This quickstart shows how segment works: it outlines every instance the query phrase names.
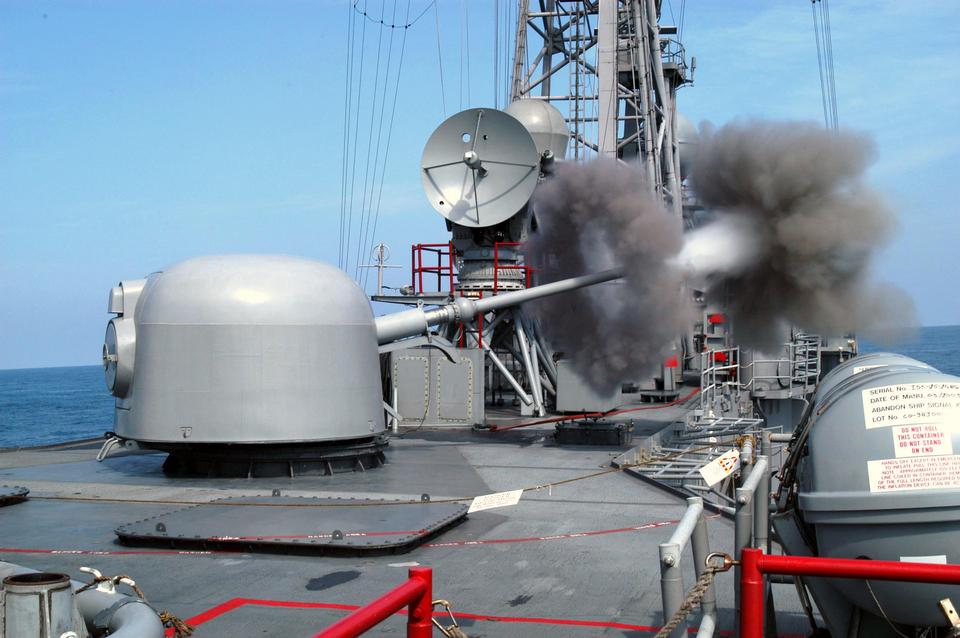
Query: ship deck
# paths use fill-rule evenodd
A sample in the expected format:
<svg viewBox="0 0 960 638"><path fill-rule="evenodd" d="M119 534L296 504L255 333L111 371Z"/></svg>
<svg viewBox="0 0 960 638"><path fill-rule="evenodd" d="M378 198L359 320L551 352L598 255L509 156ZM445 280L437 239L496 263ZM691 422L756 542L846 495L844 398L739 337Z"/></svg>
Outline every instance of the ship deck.
<svg viewBox="0 0 960 638"><path fill-rule="evenodd" d="M657 546L667 540L686 506L682 500L624 473L615 472L524 493L518 505L469 514L467 520L404 554L372 556L315 556L130 547L118 544L114 531L119 525L173 511L177 506L141 501L205 501L228 496L270 495L275 488L288 495L418 499L425 493L436 499L466 497L549 484L607 469L620 447L557 446L546 426L496 433L461 430L412 430L390 440L387 465L366 472L291 479L188 479L167 477L160 471L164 455L156 453L121 454L96 463L97 442L0 452L0 484L20 484L32 490L28 501L0 509L0 559L41 570L65 572L82 581L81 566L94 566L106 574L128 574L139 583L151 603L195 624L195 636L310 636L404 580L409 566L424 565L434 569L434 597L449 599L468 636L649 636L662 624ZM773 585L781 635L806 634L806 620L790 585ZM733 573L718 576L719 628L727 636L734 625ZM718 516L708 521L711 550L730 552L733 544L732 522ZM641 435L657 431L679 415L680 408L667 408L636 424ZM403 619L397 615L368 635L402 635ZM685 557L685 586L693 585L692 560ZM250 516L271 516L260 508ZM91 503L88 498L115 500Z"/></svg>

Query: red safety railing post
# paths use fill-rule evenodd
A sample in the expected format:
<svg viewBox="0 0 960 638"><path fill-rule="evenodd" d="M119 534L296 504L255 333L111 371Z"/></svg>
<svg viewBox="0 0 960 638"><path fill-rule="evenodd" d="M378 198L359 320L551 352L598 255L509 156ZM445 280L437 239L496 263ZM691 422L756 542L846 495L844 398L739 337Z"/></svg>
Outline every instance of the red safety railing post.
<svg viewBox="0 0 960 638"><path fill-rule="evenodd" d="M450 292L452 298L454 295L454 246L451 240L448 245L449 261L449 280Z"/></svg>
<svg viewBox="0 0 960 638"><path fill-rule="evenodd" d="M432 569L425 567L415 567L409 569L409 579L421 581L424 585L424 590L419 597L410 602L408 607L407 638L431 638L433 632L432 619L432 598L433 594L432 585Z"/></svg>
<svg viewBox="0 0 960 638"><path fill-rule="evenodd" d="M741 550L740 561L741 576L740 585L740 601L741 605L739 622L740 638L763 638L764 617L764 592L763 575L760 570L760 559L762 555L762 551L758 549L745 548Z"/></svg>
<svg viewBox="0 0 960 638"><path fill-rule="evenodd" d="M428 568L414 568L410 570L408 580L366 605L357 609L348 615L314 636L314 638L354 638L363 634L390 617L408 607L407 634L408 638L431 638L432 630L432 570Z"/></svg>
<svg viewBox="0 0 960 638"><path fill-rule="evenodd" d="M424 271L423 262L422 245L418 245L418 272L419 288L417 292L421 294L423 293L423 269Z"/></svg>

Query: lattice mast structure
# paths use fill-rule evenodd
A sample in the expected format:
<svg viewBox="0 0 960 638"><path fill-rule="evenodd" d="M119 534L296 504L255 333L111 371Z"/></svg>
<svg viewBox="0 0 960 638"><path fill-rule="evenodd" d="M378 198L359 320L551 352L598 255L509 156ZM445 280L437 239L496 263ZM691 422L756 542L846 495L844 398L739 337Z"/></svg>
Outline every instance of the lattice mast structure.
<svg viewBox="0 0 960 638"><path fill-rule="evenodd" d="M510 98L547 100L564 114L572 135L571 158L583 161L597 156L641 163L651 189L679 216L682 210L680 166L677 137L676 90L689 81L689 71L676 26L660 25L661 7L659 0L520 0Z"/></svg>

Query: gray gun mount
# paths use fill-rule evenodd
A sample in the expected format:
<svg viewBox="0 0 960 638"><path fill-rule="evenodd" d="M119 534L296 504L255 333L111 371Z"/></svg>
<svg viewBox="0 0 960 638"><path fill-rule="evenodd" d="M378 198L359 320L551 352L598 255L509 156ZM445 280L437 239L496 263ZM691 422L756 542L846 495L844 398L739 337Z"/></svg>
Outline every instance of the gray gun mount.
<svg viewBox="0 0 960 638"><path fill-rule="evenodd" d="M525 302L621 278L623 274L621 269L611 269L597 273L575 277L481 299L457 298L451 303L432 309L417 308L375 318L378 343L382 344L425 333L429 327L446 323L468 321L479 314L519 305Z"/></svg>

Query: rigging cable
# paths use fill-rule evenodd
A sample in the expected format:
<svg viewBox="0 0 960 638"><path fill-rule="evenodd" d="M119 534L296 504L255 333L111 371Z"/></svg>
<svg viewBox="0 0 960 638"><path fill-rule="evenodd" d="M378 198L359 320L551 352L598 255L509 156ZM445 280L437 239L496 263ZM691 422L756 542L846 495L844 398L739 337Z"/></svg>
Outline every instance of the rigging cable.
<svg viewBox="0 0 960 638"><path fill-rule="evenodd" d="M370 237L371 245L375 238L380 214L384 183L384 179L392 138L392 133L394 129L394 121L405 52L405 46L408 28L404 29L400 49L394 93L391 108L390 119L387 131L387 137L383 157L383 165L381 171L381 179L377 199L372 231ZM407 18L409 18L411 0L408 0L406 12ZM365 288L367 280L365 276L364 283ZM369 269L365 272L369 275Z"/></svg>
<svg viewBox="0 0 960 638"><path fill-rule="evenodd" d="M829 76L829 84L831 91L831 103L833 115L833 123L835 129L839 127L835 77L835 71L832 42L832 32L829 8L829 0L821 0L823 20L825 27L825 42L826 46Z"/></svg>
<svg viewBox="0 0 960 638"><path fill-rule="evenodd" d="M465 41L465 46L467 53L465 62L466 66L466 87L467 103L468 107L472 103L471 96L471 85L470 62L470 48L469 29L470 21L469 16L468 3L464 2L463 9L464 7Z"/></svg>
<svg viewBox="0 0 960 638"><path fill-rule="evenodd" d="M464 107L464 39L465 41L464 33L466 26L464 18L465 10L464 0L460 0L459 21L458 29L459 41L459 56L458 63L459 67L458 82L458 101L459 106L458 110L462 111Z"/></svg>
<svg viewBox="0 0 960 638"><path fill-rule="evenodd" d="M352 157L350 175L350 184L349 195L346 243L346 255L344 261L344 268L349 267L352 236L353 209L356 175L356 161L357 155L356 150L359 131L359 117L356 117L354 124L353 140L351 146ZM361 31L360 58L360 65L357 86L357 93L356 110L359 114L360 108L360 99L362 91L363 71L366 25L366 21L363 21L363 27Z"/></svg>
<svg viewBox="0 0 960 638"><path fill-rule="evenodd" d="M507 7L506 18L504 22L504 40L503 85L504 108L510 104L512 97L511 87L512 67L511 62L513 55L512 35L513 31L512 26L515 22L515 18L514 13L515 3L508 2Z"/></svg>
<svg viewBox="0 0 960 638"><path fill-rule="evenodd" d="M444 119L446 119L445 90L444 85L444 79L442 62L441 39L438 5L434 4L435 21L437 42L438 61L440 80L441 103Z"/></svg>
<svg viewBox="0 0 960 638"><path fill-rule="evenodd" d="M500 0L493 0L493 106L500 109Z"/></svg>
<svg viewBox="0 0 960 638"><path fill-rule="evenodd" d="M371 221L373 214L373 208L374 194L377 190L378 168L380 164L381 152L381 144L383 140L383 133L385 109L390 81L390 70L392 66L394 30L390 30L387 58L382 86L382 95L380 101L380 111L377 129L377 138L376 149L374 153L374 165L373 176L368 197L363 235L358 250L357 275L359 279L360 255L371 255L373 241L371 225ZM370 269L364 269L363 286L364 290L369 277ZM396 20L397 0L394 0L391 19ZM380 172L380 179L382 185L386 166Z"/></svg>
<svg viewBox="0 0 960 638"><path fill-rule="evenodd" d="M349 150L349 134L352 112L351 105L352 85L353 49L353 39L355 28L354 11L349 11L348 16L346 63L346 77L344 95L344 119L341 167L341 193L339 231L338 268L344 269L343 257L345 233L346 203L347 161Z"/></svg>
<svg viewBox="0 0 960 638"><path fill-rule="evenodd" d="M682 0L681 4L677 38L679 42L683 43L682 42L683 29L685 16L685 10L686 0Z"/></svg>
<svg viewBox="0 0 960 638"><path fill-rule="evenodd" d="M409 20L409 11L407 14L407 18L403 24L395 23L385 23L382 18L378 21L372 17L364 10L360 10L358 5L361 0L356 0L353 4L353 8L356 13L364 17L371 22L381 24L386 28L395 29L408 29L415 25L427 12L431 8L436 4L436 0L431 0L417 16L413 20Z"/></svg>
<svg viewBox="0 0 960 638"><path fill-rule="evenodd" d="M811 0L811 5L817 54L819 76L821 88L821 99L824 117L825 125L829 130L836 130L839 125L835 82L834 63L832 45L832 34L830 24L828 0Z"/></svg>
<svg viewBox="0 0 960 638"><path fill-rule="evenodd" d="M358 226L356 263L354 271L354 280L358 279L366 239L365 235L369 211L372 190L368 188L370 183L370 163L373 147L374 121L376 116L379 90L383 32L383 18L385 11L385 0L381 0L381 16L376 57L376 62L372 84L372 100L370 108L370 117L367 135L365 169L361 194L360 218ZM385 76L389 68L384 71ZM380 127L382 131L382 121Z"/></svg>

